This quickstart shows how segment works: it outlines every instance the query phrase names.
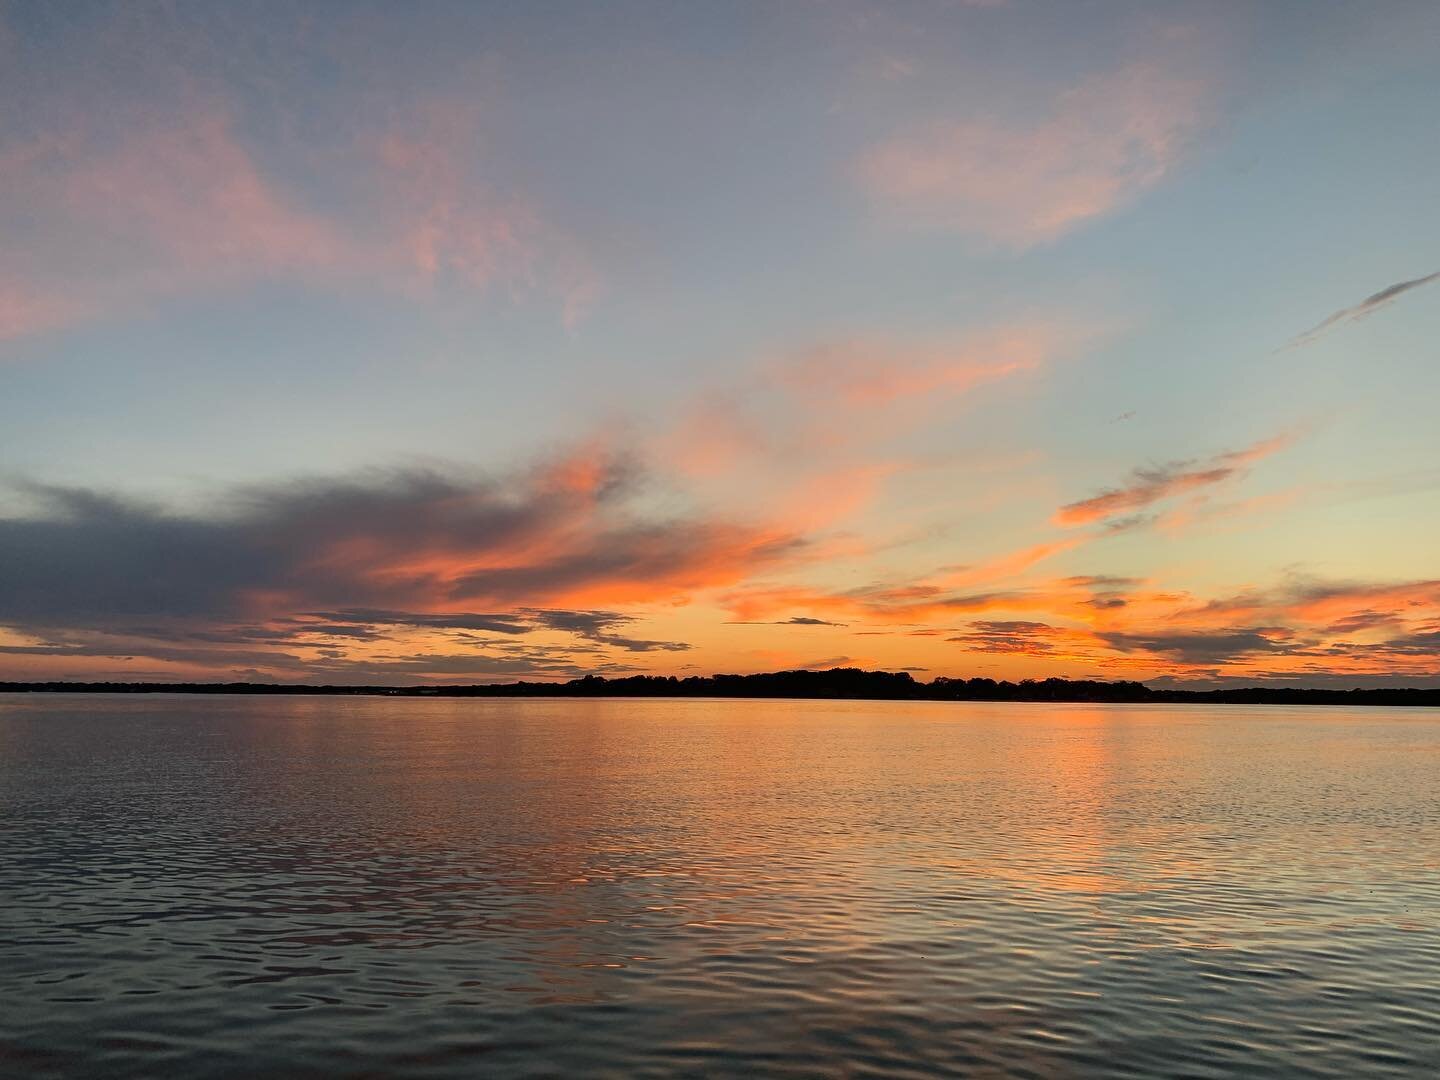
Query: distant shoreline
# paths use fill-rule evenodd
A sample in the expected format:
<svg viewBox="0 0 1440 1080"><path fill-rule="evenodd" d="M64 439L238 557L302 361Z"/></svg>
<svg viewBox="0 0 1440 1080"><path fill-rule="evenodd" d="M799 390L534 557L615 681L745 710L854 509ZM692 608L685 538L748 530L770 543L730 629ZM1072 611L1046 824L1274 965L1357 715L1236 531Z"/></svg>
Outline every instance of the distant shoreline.
<svg viewBox="0 0 1440 1080"><path fill-rule="evenodd" d="M553 697L877 700L1066 702L1081 703L1152 703L1416 706L1440 706L1440 688L1327 689L1250 687L1216 690L1154 689L1135 681L1109 682L1057 679L1011 681L939 678L924 684L907 673L838 668L825 671L792 671L747 675L716 675L705 677L639 676L611 679L593 676L562 682L397 686L278 684L245 682L211 683L17 681L0 682L0 693L74 693L433 697Z"/></svg>

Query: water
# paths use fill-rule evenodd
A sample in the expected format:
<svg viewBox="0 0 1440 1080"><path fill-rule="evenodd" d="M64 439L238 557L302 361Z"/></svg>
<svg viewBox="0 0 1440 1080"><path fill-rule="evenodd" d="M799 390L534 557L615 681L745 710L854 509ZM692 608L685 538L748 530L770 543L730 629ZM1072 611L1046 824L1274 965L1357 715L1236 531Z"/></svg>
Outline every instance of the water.
<svg viewBox="0 0 1440 1080"><path fill-rule="evenodd" d="M8 1076L677 1076L1434 1076L1440 1069L1440 713L1419 710L906 703L0 696L0 1072Z"/></svg>

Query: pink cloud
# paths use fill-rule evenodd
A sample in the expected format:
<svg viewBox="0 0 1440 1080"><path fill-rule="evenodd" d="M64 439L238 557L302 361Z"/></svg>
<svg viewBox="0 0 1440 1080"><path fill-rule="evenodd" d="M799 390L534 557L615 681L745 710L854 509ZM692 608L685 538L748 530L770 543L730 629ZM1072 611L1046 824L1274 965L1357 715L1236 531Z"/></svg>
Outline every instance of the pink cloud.
<svg viewBox="0 0 1440 1080"><path fill-rule="evenodd" d="M187 116L175 125L132 134L123 142L76 164L62 185L67 211L97 224L106 239L145 250L163 260L172 274L201 270L207 274L305 268L337 263L344 257L345 245L337 228L284 194L235 136L230 118L223 111L210 111Z"/></svg>
<svg viewBox="0 0 1440 1080"><path fill-rule="evenodd" d="M383 197L382 213L392 219L391 254L409 273L427 284L457 284L482 290L498 284L516 296L544 289L560 296L565 324L574 325L594 301L599 291L599 279L582 247L551 221L535 200L518 193L504 191L481 180L481 167L491 150L483 144L479 110L470 103L432 103L394 124L379 138L376 148Z"/></svg>
<svg viewBox="0 0 1440 1080"><path fill-rule="evenodd" d="M0 341L23 337L60 328L84 317L87 312L85 305L62 294L30 287L18 282L0 279Z"/></svg>
<svg viewBox="0 0 1440 1080"><path fill-rule="evenodd" d="M500 293L518 301L534 294L558 301L566 326L581 319L598 294L599 282L585 253L532 199L503 193L482 182L474 110L420 109L419 119L357 141L374 152L355 154L353 145L308 148L301 164L320 177L336 201L322 210L308 203L241 135L237 113L220 102L134 120L119 140L85 117L65 128L0 147L0 175L6 187L6 212L34 226L0 253L0 336L12 338L42 332L156 299L260 277L300 277L338 286L365 279L393 291L440 288L473 294ZM63 299L33 282L65 280Z"/></svg>
<svg viewBox="0 0 1440 1080"><path fill-rule="evenodd" d="M1004 245L1023 248L1053 240L1090 219L1109 213L1159 183L1171 172L1211 117L1211 87L1203 80L1161 62L1143 62L1085 81L1055 98L1047 115L1030 121L1014 122L988 117L936 120L872 148L860 161L859 176L864 187L878 204L928 224L979 235Z"/></svg>
<svg viewBox="0 0 1440 1080"><path fill-rule="evenodd" d="M87 120L5 147L0 163L7 194L5 213L24 224L0 255L0 336L13 337L47 332L161 297L267 274L310 274L346 265L353 251L342 230L289 195L236 136L230 114L225 109L198 109L133 125L118 141ZM65 281L63 293L41 283Z"/></svg>
<svg viewBox="0 0 1440 1080"><path fill-rule="evenodd" d="M921 342L860 338L827 342L783 359L777 371L779 382L809 395L835 398L852 407L885 406L906 399L961 394L977 386L1036 369L1057 350L1061 334L1050 326L1019 326L996 330L952 341Z"/></svg>

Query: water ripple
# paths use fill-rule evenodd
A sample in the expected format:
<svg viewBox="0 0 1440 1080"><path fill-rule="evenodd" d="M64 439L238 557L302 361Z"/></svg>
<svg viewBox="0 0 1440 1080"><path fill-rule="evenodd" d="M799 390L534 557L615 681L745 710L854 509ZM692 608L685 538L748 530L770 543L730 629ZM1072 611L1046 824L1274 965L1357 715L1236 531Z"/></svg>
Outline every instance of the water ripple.
<svg viewBox="0 0 1440 1080"><path fill-rule="evenodd" d="M1440 1067L1440 717L1422 711L908 703L12 697L0 701L0 1067L12 1076L886 1076L1432 1076Z"/></svg>

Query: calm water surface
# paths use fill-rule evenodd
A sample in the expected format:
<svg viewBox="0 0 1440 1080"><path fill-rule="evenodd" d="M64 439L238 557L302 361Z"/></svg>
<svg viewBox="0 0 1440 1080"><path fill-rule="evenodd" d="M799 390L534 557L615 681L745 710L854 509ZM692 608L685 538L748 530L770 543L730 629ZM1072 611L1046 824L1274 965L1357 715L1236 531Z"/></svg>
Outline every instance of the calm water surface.
<svg viewBox="0 0 1440 1080"><path fill-rule="evenodd" d="M0 696L0 1072L7 1076L1001 1076L1433 1076L1440 1071L1440 713L1412 710L884 703Z"/></svg>

